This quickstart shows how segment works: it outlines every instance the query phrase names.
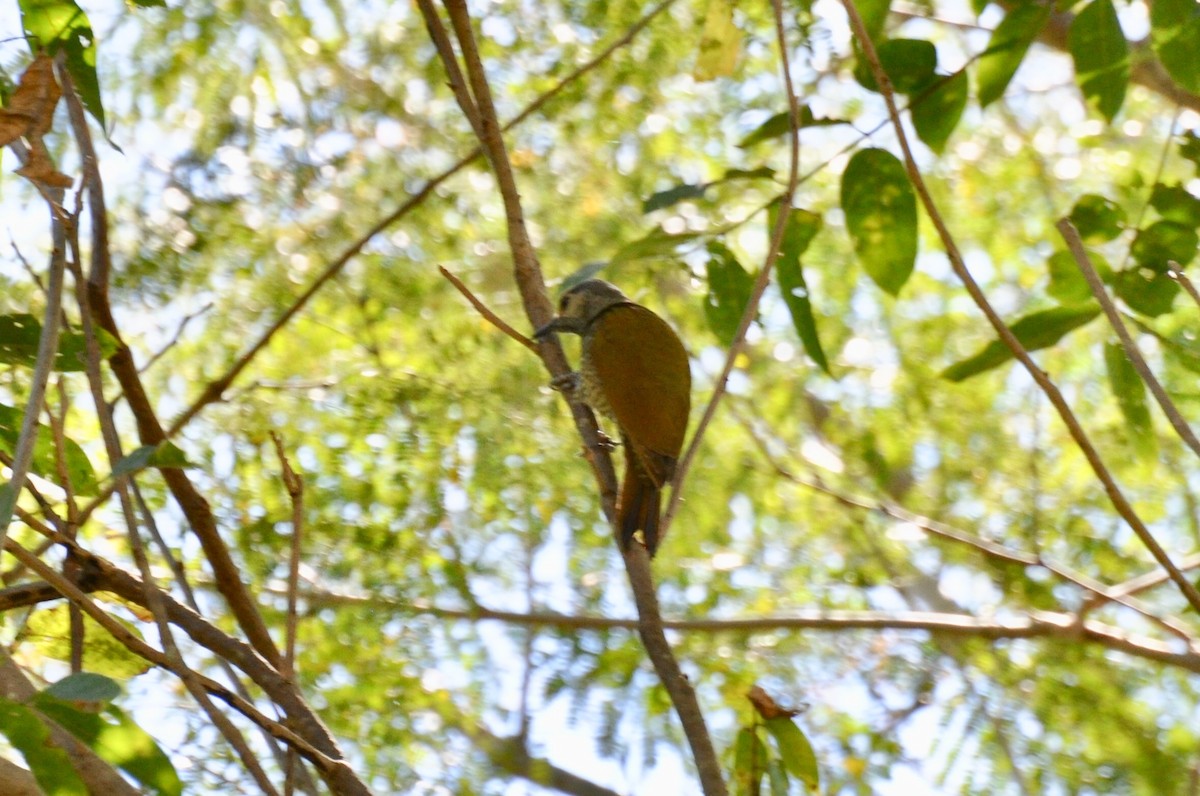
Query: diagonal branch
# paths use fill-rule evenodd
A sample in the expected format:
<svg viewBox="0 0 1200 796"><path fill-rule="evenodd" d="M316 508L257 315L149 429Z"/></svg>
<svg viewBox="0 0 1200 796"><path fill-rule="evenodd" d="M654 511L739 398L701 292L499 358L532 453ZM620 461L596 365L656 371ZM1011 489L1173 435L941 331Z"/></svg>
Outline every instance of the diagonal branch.
<svg viewBox="0 0 1200 796"><path fill-rule="evenodd" d="M1138 375L1147 386L1178 435L1196 455L1200 456L1200 442L1142 356L1107 292L1075 228L1067 218L1058 220L1056 226L1066 243L1095 298L1099 303Z"/></svg>
<svg viewBox="0 0 1200 796"><path fill-rule="evenodd" d="M1197 643L1186 626L1172 618L1162 616L1118 586L1108 586L1092 577L1037 554L1017 550L911 511L889 500L879 500L846 493L830 486L818 476L808 477L794 473L777 460L767 444L739 413L738 419L770 467L785 480L827 496L845 507L874 513L909 524L929 534L973 548L991 559L1021 566L1045 568L1063 581L1070 583L1086 592L1085 607L1088 611L1100 604L1112 602L1134 611L1190 645Z"/></svg>
<svg viewBox="0 0 1200 796"><path fill-rule="evenodd" d="M951 266L975 304L982 312L1002 342L1026 370L1055 408L1075 443L1102 484L1113 506L1179 588L1193 609L1200 611L1200 591L1182 574L1133 508L1105 464L1064 396L1045 371L1038 367L1028 352L1000 317L966 266L960 251L930 193L916 162L898 110L891 81L881 64L876 49L867 32L854 0L843 0L855 36L869 64L884 99L903 154L907 173L946 250Z"/></svg>
<svg viewBox="0 0 1200 796"><path fill-rule="evenodd" d="M683 484L692 461L716 412L719 402L725 392L729 376L744 345L745 335L757 314L758 306L770 280L771 272L777 260L792 206L792 201L799 182L800 142L800 110L798 100L794 90L784 26L781 0L772 0L776 36L782 74L788 101L790 158L788 183L784 193L778 200L778 213L763 266L759 274L728 351L721 371L715 382L714 390L688 446L677 467L672 483L671 498L661 524L660 536L665 537L680 503Z"/></svg>
<svg viewBox="0 0 1200 796"><path fill-rule="evenodd" d="M72 88L69 76L64 72L64 95L71 124L84 166L84 181L92 214L92 261L86 290L79 293L80 311L117 340L117 349L108 362L122 388L135 419L142 445L156 445L167 439L152 402L146 392L131 351L121 336L109 302L107 279L111 269L103 186L97 158L81 100ZM176 468L159 468L163 478L194 532L214 573L218 588L247 637L266 659L277 665L280 659L279 653L229 551L219 532L210 506L183 470Z"/></svg>

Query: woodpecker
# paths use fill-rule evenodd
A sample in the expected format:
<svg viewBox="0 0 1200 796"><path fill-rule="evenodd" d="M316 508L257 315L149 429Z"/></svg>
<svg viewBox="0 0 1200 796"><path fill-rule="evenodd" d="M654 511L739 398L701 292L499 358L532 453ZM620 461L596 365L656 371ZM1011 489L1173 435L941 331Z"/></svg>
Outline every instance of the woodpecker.
<svg viewBox="0 0 1200 796"><path fill-rule="evenodd" d="M652 311L631 301L614 284L591 278L569 289L560 299L558 316L534 333L538 340L553 332L575 333L583 339L578 383L585 403L617 424L625 451L625 471L617 514L622 549L627 550L639 529L651 558L658 548L662 489L671 481L684 438L690 410L691 376L687 352L674 330Z"/></svg>

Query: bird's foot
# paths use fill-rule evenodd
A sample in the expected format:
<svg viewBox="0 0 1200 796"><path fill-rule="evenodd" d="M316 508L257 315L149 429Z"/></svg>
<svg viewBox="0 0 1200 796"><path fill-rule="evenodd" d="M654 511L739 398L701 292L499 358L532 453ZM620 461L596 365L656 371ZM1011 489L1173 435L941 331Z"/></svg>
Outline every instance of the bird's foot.
<svg viewBox="0 0 1200 796"><path fill-rule="evenodd" d="M619 443L611 437L606 434L601 430L597 428L597 446L601 449L610 452L614 451L618 447Z"/></svg>
<svg viewBox="0 0 1200 796"><path fill-rule="evenodd" d="M554 377L551 381L550 385L552 389L563 393L569 398L573 398L578 394L581 383L581 378L579 372L570 372Z"/></svg>

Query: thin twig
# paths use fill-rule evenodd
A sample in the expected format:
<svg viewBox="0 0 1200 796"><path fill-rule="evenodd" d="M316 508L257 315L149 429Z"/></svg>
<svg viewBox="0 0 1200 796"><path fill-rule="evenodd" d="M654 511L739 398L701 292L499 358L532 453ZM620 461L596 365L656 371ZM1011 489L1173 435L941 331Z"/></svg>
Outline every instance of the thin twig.
<svg viewBox="0 0 1200 796"><path fill-rule="evenodd" d="M287 582L287 617L283 675L295 679L296 675L295 660L298 616L297 607L297 598L302 542L304 504L303 500L304 484L299 475L295 472L287 458L282 439L277 432L271 431L270 435L275 447L280 464L282 480L292 505L292 531Z"/></svg>
<svg viewBox="0 0 1200 796"><path fill-rule="evenodd" d="M29 471L39 428L38 419L44 399L46 386L57 355L61 316L61 305L66 263L66 234L65 223L51 201L52 250L50 260L50 271L44 316L35 364L29 385L29 391L21 428L13 454L7 491L0 490L0 549L2 549L17 501ZM61 203L63 192L59 189L47 189Z"/></svg>
<svg viewBox="0 0 1200 796"><path fill-rule="evenodd" d="M1200 306L1200 294L1192 281L1182 270L1178 262L1169 261L1167 274L1182 286L1185 291L1197 306Z"/></svg>
<svg viewBox="0 0 1200 796"><path fill-rule="evenodd" d="M161 348L151 356L139 367L139 373L145 373L162 357L172 349L182 338L187 326L195 319L213 309L216 303L208 302L198 309L185 315L179 322L171 339Z"/></svg>
<svg viewBox="0 0 1200 796"><path fill-rule="evenodd" d="M1149 389L1173 428L1179 436L1196 455L1200 457L1200 442L1142 356L1107 292L1075 228L1067 218L1058 220L1056 226L1066 243L1094 296L1101 306L1136 372Z"/></svg>
<svg viewBox="0 0 1200 796"><path fill-rule="evenodd" d="M794 473L777 460L764 439L760 437L740 413L734 413L765 459L777 475L797 485L825 495L848 508L876 513L908 524L925 532L975 549L992 559L1028 567L1041 567L1088 593L1084 606L1089 609L1108 602L1116 603L1135 612L1191 645L1198 644L1187 627L1173 619L1161 616L1139 600L1134 599L1127 593L1040 555L1013 549L911 511L889 500L876 500L846 493L831 487L818 477L807 477Z"/></svg>
<svg viewBox="0 0 1200 796"><path fill-rule="evenodd" d="M896 630L929 632L937 635L971 637L986 639L1045 638L1073 642L1079 639L1142 658L1200 673L1200 649L1171 640L1164 641L1130 634L1121 628L1089 619L1081 623L1073 613L1034 610L1003 619L983 618L957 613L914 611L803 610L788 614L740 618L664 619L663 627L681 632L750 634L797 630L816 630L834 632ZM305 594L306 601L314 605L344 605L371 608L385 607L405 613L469 622L494 621L520 627L547 627L570 631L588 630L639 629L640 619L544 612L529 613L492 609L480 604L469 608L445 608L420 601L403 601L386 597L310 591Z"/></svg>
<svg viewBox="0 0 1200 796"><path fill-rule="evenodd" d="M665 538L680 504L683 485L690 467L727 387L728 378L744 345L746 333L757 314L759 303L770 281L771 272L780 254L780 249L792 208L792 200L799 184L800 140L800 109L792 81L789 55L784 26L781 0L772 0L777 45L780 52L779 59L788 101L790 132L789 140L790 146L789 177L785 192L778 200L778 213L771 235L766 257L727 353L723 367L715 382L712 394L689 444L676 469L672 482L671 497L661 523L660 538Z"/></svg>
<svg viewBox="0 0 1200 796"><path fill-rule="evenodd" d="M1077 446L1102 484L1111 503L1155 559L1169 574L1194 610L1200 611L1200 592L1179 570L1131 505L1102 459L1065 398L1046 372L1039 368L1025 348L1000 317L966 266L956 242L930 193L916 162L896 104L894 91L890 79L880 63L877 51L867 32L854 0L843 0L854 34L869 64L884 99L903 154L907 173L947 252L951 266L975 304L982 312L1002 342L1027 371L1053 405Z"/></svg>
<svg viewBox="0 0 1200 796"><path fill-rule="evenodd" d="M1169 581L1169 576L1162 569L1155 569L1129 579L1123 582L1110 587L1110 593L1117 595L1134 595L1152 589ZM1200 553L1195 553L1183 558L1179 564L1180 569L1185 572L1200 568Z"/></svg>
<svg viewBox="0 0 1200 796"><path fill-rule="evenodd" d="M472 305L480 315L508 336L532 351L538 351L537 344L511 326L492 311L455 275L443 266L438 265L439 271Z"/></svg>

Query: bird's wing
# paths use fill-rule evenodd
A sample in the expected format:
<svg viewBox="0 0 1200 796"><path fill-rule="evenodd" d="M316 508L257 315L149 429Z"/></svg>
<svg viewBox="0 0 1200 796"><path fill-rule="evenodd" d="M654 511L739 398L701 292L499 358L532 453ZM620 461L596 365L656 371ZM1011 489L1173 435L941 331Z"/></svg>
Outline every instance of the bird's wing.
<svg viewBox="0 0 1200 796"><path fill-rule="evenodd" d="M687 354L680 340L668 324L647 308L625 303L609 309L596 320L590 350L591 361L618 424L637 447L642 446L658 456L646 456L644 460L676 459L679 455L686 430L690 405L690 370ZM647 469L660 481L670 478L663 467L650 465Z"/></svg>

